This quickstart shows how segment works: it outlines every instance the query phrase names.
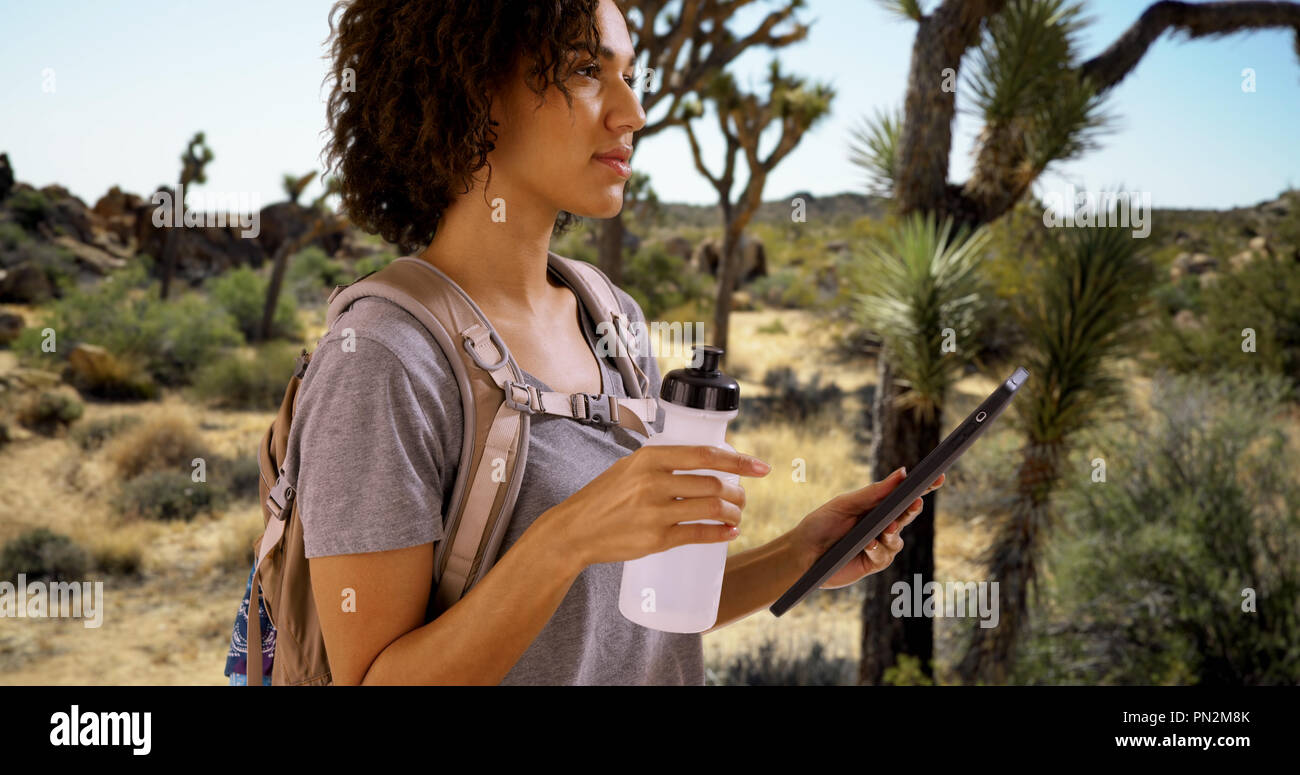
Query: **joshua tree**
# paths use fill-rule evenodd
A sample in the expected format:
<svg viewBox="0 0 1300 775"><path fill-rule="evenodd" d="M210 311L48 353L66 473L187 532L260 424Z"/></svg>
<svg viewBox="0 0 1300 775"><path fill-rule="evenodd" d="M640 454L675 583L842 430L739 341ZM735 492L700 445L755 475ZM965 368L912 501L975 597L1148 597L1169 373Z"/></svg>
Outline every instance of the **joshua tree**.
<svg viewBox="0 0 1300 775"><path fill-rule="evenodd" d="M1071 438L1105 414L1124 396L1124 385L1113 366L1143 330L1139 322L1146 309L1155 274L1150 261L1127 229L1113 226L1065 230L1066 236L1049 242L1047 260L1030 275L1030 293L1016 309L1027 342L1019 358L1031 375L1009 414L1024 438L1010 496L993 516L997 525L994 539L985 556L988 580L999 582L1000 614L997 628L972 628L969 645L957 669L966 682L1005 683L1029 614L1029 588L1037 583L1039 560L1051 524L1050 497L1059 482Z"/></svg>
<svg viewBox="0 0 1300 775"><path fill-rule="evenodd" d="M1156 2L1104 52L1086 62L1079 59L1074 37L1081 25L1080 4L1057 0L880 0L887 8L918 23L902 112L880 114L857 132L858 145L852 158L867 168L875 182L893 191L892 205L898 213L928 212L972 228L995 221L1015 205L1050 164L1082 155L1096 144L1098 131L1104 128L1103 102L1108 91L1128 75L1156 40L1169 30L1192 38L1265 28L1295 29L1300 54L1300 4L1289 2ZM872 469L876 477L919 460L929 451L916 443L929 435L913 433L897 416L905 411L907 386L896 384L887 349L880 359ZM962 92L984 117L971 178L960 184L947 180L958 87L969 54L970 69ZM889 661L897 649L885 633L864 632L864 660ZM901 649L917 655L924 643L908 644ZM932 519L933 500L921 519Z"/></svg>
<svg viewBox="0 0 1300 775"><path fill-rule="evenodd" d="M762 194L769 174L798 144L806 133L829 112L835 91L827 84L808 84L803 78L781 74L779 62L770 63L768 76L769 94L766 98L742 92L729 73L720 73L703 92L703 96L713 105L726 146L723 171L715 177L705 164L691 121L703 114L703 105L694 99L683 106L683 121L696 167L718 193L724 233L718 271L713 342L726 350L731 299L739 272L737 250L742 234L762 202ZM760 156L759 143L764 130L774 121L779 122L781 133L776 145L765 158ZM735 181L736 156L743 152L749 175L745 186L733 201L732 195Z"/></svg>
<svg viewBox="0 0 1300 775"><path fill-rule="evenodd" d="M701 90L747 49L758 46L775 50L804 39L809 27L795 20L795 12L804 7L804 0L780 0L780 7L769 12L750 32L737 36L726 24L740 8L751 5L754 0L616 0L627 19L634 49L646 58L651 77L642 98L642 104L648 118L661 102L669 107L634 135L633 144L683 122L678 107L691 94ZM625 226L621 215L599 222L599 265L616 284L622 281L622 248Z"/></svg>
<svg viewBox="0 0 1300 775"><path fill-rule="evenodd" d="M174 189L172 198L177 210L183 214L185 210L184 194L187 186L192 182L206 183L205 168L215 157L204 141L204 133L200 131L189 141L186 149L181 156L182 166L178 187ZM162 275L160 287L160 298L164 299L168 297L175 267L177 243L176 230L185 227L183 222L173 224L165 233L162 263Z"/></svg>
<svg viewBox="0 0 1300 775"><path fill-rule="evenodd" d="M271 337L274 315L290 258L318 238L344 231L350 223L346 218L333 212L326 203L327 198L339 192L340 185L337 177L326 178L324 191L312 202L308 209L311 216L306 227L297 234L289 237L279 246L273 258L273 266L258 338L265 341ZM285 175L286 181L307 181L314 173L297 179ZM296 190L300 195L305 183Z"/></svg>
<svg viewBox="0 0 1300 775"><path fill-rule="evenodd" d="M961 375L979 336L976 312L982 295L978 272L989 237L987 228L968 236L963 228L954 235L950 218L938 224L933 214L916 213L905 217L882 238L868 243L865 258L851 266L849 279L856 290L854 311L862 324L881 335L900 382L910 386L899 412L876 419L881 423L893 423L888 436L906 438L917 447L931 449L939 444L943 407L949 387ZM911 582L913 573L934 577L934 520L922 519L910 526L902 555L866 583L863 609L864 647L880 640L892 645L888 651L867 649L861 662L859 680L866 684L878 684L897 653L904 651L918 657L927 676L934 640L930 619L920 617L900 618L889 615L894 582ZM873 439L885 436L878 424ZM923 499L932 502L933 492Z"/></svg>
<svg viewBox="0 0 1300 775"><path fill-rule="evenodd" d="M305 175L298 177L286 173L283 177L282 185L289 202L296 205L304 190L317 175L317 171L313 170Z"/></svg>

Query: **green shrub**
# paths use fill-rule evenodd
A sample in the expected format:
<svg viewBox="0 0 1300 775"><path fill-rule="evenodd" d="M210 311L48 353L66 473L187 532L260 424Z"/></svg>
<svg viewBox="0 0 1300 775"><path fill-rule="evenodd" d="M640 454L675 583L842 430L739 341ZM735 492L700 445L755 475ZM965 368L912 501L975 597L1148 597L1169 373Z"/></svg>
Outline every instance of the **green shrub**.
<svg viewBox="0 0 1300 775"><path fill-rule="evenodd" d="M34 230L37 224L45 220L52 210L52 206L47 197L39 191L23 189L12 193L5 204L12 211L18 223L27 230Z"/></svg>
<svg viewBox="0 0 1300 775"><path fill-rule="evenodd" d="M367 274L383 268L398 257L388 252L382 252L368 256L357 261L354 265L349 282Z"/></svg>
<svg viewBox="0 0 1300 775"><path fill-rule="evenodd" d="M718 685L769 686L844 686L857 684L857 662L844 658L826 658L822 643L814 642L808 655L800 657L780 656L775 655L775 644L768 639L760 647L757 655L741 654L718 670L714 670L711 683Z"/></svg>
<svg viewBox="0 0 1300 775"><path fill-rule="evenodd" d="M902 686L925 686L934 685L934 680L925 674L921 668L921 662L918 657L908 654L899 654L895 665L886 668L883 675L883 683L887 685Z"/></svg>
<svg viewBox="0 0 1300 775"><path fill-rule="evenodd" d="M23 425L37 432L48 435L55 434L70 425L82 416L84 409L82 402L65 390L46 390L30 398L18 409L17 418Z"/></svg>
<svg viewBox="0 0 1300 775"><path fill-rule="evenodd" d="M211 508L221 500L220 488L213 483L192 481L190 471L165 470L145 473L122 484L120 490L112 502L122 515L129 518L139 518L155 520L190 520L200 513Z"/></svg>
<svg viewBox="0 0 1300 775"><path fill-rule="evenodd" d="M233 317L246 340L252 341L257 339L260 330L269 281L259 273L247 266L242 266L206 281L206 288L213 301ZM271 337L298 339L302 333L297 318L297 306L292 293L281 292L272 321Z"/></svg>
<svg viewBox="0 0 1300 775"><path fill-rule="evenodd" d="M757 333L772 334L788 334L788 331L780 318L774 318L769 324L760 327L756 329Z"/></svg>
<svg viewBox="0 0 1300 775"><path fill-rule="evenodd" d="M1059 495L1060 527L1054 529L1046 557L1050 571L1042 598L1051 605L1032 620L1032 633L1017 664L1016 682L1138 684L1295 684L1300 681L1300 484L1295 474L1296 448L1280 426L1288 384L1280 378L1230 374L1213 381L1200 376L1160 377L1152 385L1153 416L1144 423L1126 423L1100 433L1070 469L1077 472ZM1093 481L1098 456L1106 462L1106 481Z"/></svg>
<svg viewBox="0 0 1300 775"><path fill-rule="evenodd" d="M807 281L798 267L784 267L776 271L756 279L745 286L755 300L772 307L787 308L806 308L815 306L817 301L817 290L814 283Z"/></svg>
<svg viewBox="0 0 1300 775"><path fill-rule="evenodd" d="M83 579L90 566L90 558L86 550L64 535L54 533L46 528L37 528L28 531L6 543L0 551L0 580L16 582L18 574L23 573L26 581L74 581Z"/></svg>
<svg viewBox="0 0 1300 775"><path fill-rule="evenodd" d="M116 271L89 289L70 287L64 297L47 308L42 322L25 328L11 347L28 366L47 366L52 354L41 351L42 329L49 327L56 331L58 352L67 353L79 342L100 345L117 357L142 363L150 376L162 385L186 385L197 366L219 356L219 349L243 343L233 318L224 309L191 292L163 301L157 298L157 282L147 279L147 261L132 261L126 268Z"/></svg>
<svg viewBox="0 0 1300 775"><path fill-rule="evenodd" d="M233 458L220 458L212 462L208 467L209 478L213 481L219 483L222 490L229 494L232 498L258 500L260 496L259 486L261 477L258 459L255 452L251 451L247 454L239 455Z"/></svg>
<svg viewBox="0 0 1300 775"><path fill-rule="evenodd" d="M678 256L668 253L661 244L646 244L626 258L624 265L624 281L621 286L641 305L647 321L653 321L666 311L694 301L702 300L708 297L709 278L703 277L690 268L686 261Z"/></svg>
<svg viewBox="0 0 1300 775"><path fill-rule="evenodd" d="M2 222L0 225L0 252L7 252L12 250L20 245L30 241L31 239L19 224L11 222ZM0 264L9 265L8 262L0 261Z"/></svg>
<svg viewBox="0 0 1300 775"><path fill-rule="evenodd" d="M0 249L0 268L16 266L23 263L30 263L38 267L44 272L55 297L66 295L69 287L75 285L78 272L76 260L72 253L65 248L44 241L32 240L18 241L11 249Z"/></svg>
<svg viewBox="0 0 1300 775"><path fill-rule="evenodd" d="M105 442L123 430L136 426L140 423L141 419L138 415L119 415L93 420L79 425L70 432L71 437L83 451L93 451L103 446Z"/></svg>
<svg viewBox="0 0 1300 775"><path fill-rule="evenodd" d="M352 279L352 275L343 263L327 256L323 250L317 246L311 246L290 257L286 275L286 286L299 304L310 306L320 304L335 286L347 283Z"/></svg>
<svg viewBox="0 0 1300 775"><path fill-rule="evenodd" d="M64 379L81 393L109 401L138 401L154 399L159 389L139 357L124 358L108 353L106 357L92 357L78 369L65 368Z"/></svg>
<svg viewBox="0 0 1300 775"><path fill-rule="evenodd" d="M1279 374L1300 380L1300 263L1286 258L1263 256L1235 272L1223 271L1207 287L1199 288L1199 280L1186 278L1173 290L1165 290L1158 297L1167 310L1176 305L1200 313L1198 328L1178 329L1167 314L1157 320L1151 348L1159 364L1181 373L1210 374L1220 370ZM1254 351L1245 350L1245 329L1254 331Z"/></svg>
<svg viewBox="0 0 1300 775"><path fill-rule="evenodd" d="M731 428L740 429L770 422L807 423L828 411L838 413L843 407L844 391L833 381L826 385L821 385L822 373L817 371L807 383L801 383L793 369L787 366L767 370L762 382L768 390L767 396L742 396L740 411L731 424Z"/></svg>
<svg viewBox="0 0 1300 775"><path fill-rule="evenodd" d="M295 361L302 348L287 343L280 342L261 345L252 358L241 354L211 362L201 369L195 377L195 393L212 406L237 409L276 410L282 401L286 387L295 369Z"/></svg>

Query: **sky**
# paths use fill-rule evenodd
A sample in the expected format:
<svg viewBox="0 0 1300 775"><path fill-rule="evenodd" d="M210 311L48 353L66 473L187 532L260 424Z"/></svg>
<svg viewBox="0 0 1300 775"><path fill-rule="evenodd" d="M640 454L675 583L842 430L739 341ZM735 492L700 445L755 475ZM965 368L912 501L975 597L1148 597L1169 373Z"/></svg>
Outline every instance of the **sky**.
<svg viewBox="0 0 1300 775"><path fill-rule="evenodd" d="M57 182L91 204L112 185L144 195L179 174L179 155L194 132L202 130L215 155L206 184L192 191L249 192L262 205L282 199L281 176L320 170L325 124L327 17L334 0L224 0L220 3L166 0L0 0L0 151L7 151L18 179L38 187ZM1125 81L1112 91L1107 110L1116 118L1116 129L1102 138L1102 148L1049 171L1036 188L1040 196L1072 186L1079 190L1149 191L1153 207L1223 208L1256 204L1300 183L1300 64L1289 32L1265 31L1201 41L1159 39ZM818 195L865 191L861 170L848 163L849 132L863 116L902 104L915 24L884 12L874 0L809 0L800 17L813 24L808 39L780 51L783 70L830 84L837 90L831 113L769 177L764 198L772 201L803 190ZM644 141L637 149L634 166L651 172L652 185L662 201L714 204L717 194L694 168L684 133L676 128ZM1136 0L1090 0L1085 7L1093 21L1080 37L1083 58L1103 51L1148 5ZM964 181L979 120L959 114L949 178ZM760 89L773 51L748 51L731 68L741 85ZM698 122L705 156L715 174L721 166L721 143L711 116ZM767 0L736 16L732 28L747 31L774 3ZM1254 71L1254 92L1242 90L1246 68ZM764 155L777 138L774 131L765 137Z"/></svg>

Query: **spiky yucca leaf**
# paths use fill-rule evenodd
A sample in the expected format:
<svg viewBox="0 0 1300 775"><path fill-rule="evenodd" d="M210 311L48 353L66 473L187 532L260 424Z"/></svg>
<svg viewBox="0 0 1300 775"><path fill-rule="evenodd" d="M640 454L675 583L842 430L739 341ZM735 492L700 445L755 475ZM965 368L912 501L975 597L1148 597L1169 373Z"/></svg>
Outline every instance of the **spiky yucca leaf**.
<svg viewBox="0 0 1300 775"><path fill-rule="evenodd" d="M911 388L903 404L927 418L943 404L946 392L974 351L978 311L983 290L977 272L991 233L984 227L969 235L965 228L953 235L951 218L938 223L933 214L912 213L889 230L884 237L868 242L849 276L854 286L855 314L859 322L878 334L885 342L893 358L900 383Z"/></svg>
<svg viewBox="0 0 1300 775"><path fill-rule="evenodd" d="M919 22L923 17L923 10L921 6L920 0L878 0L878 3L887 11L900 17Z"/></svg>
<svg viewBox="0 0 1300 775"><path fill-rule="evenodd" d="M892 191L897 172L897 151L902 122L902 110L877 111L874 116L861 118L859 124L851 129L850 162L866 172L869 190L879 195L888 195Z"/></svg>
<svg viewBox="0 0 1300 775"><path fill-rule="evenodd" d="M1059 87L1064 77L1076 78L1070 68L1074 64L1076 45L1075 36L1086 20L1081 17L1082 5L1068 0L1011 0L1001 12L988 19L985 36L975 55L967 80L974 103L988 122L1009 120L1026 114Z"/></svg>
<svg viewBox="0 0 1300 775"><path fill-rule="evenodd" d="M1111 368L1116 357L1141 333L1139 318L1155 274L1140 242L1124 226L1070 228L1061 240L1056 241L1047 260L1038 266L1039 275L1032 284L1036 291L1024 311L1023 324L1029 345L1025 358L1030 373L1037 375L1026 384L1027 396L1020 398L1020 409L1026 410L1027 432L1036 443L1061 441L1085 426L1123 394L1123 383Z"/></svg>

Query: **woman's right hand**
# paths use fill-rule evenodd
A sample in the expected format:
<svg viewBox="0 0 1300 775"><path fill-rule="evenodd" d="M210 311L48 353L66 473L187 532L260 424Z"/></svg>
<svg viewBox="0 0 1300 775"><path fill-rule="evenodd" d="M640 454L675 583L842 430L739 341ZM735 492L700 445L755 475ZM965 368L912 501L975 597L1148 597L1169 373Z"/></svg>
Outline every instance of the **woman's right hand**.
<svg viewBox="0 0 1300 775"><path fill-rule="evenodd" d="M730 529L739 527L746 496L743 488L707 474L674 474L674 470L708 469L748 476L763 476L771 470L753 457L718 447L703 445L647 445L623 457L568 498L542 514L536 524L546 524L567 551L573 552L584 568L590 564L627 561L689 543L713 543L733 540ZM725 524L677 524L702 519L718 520Z"/></svg>

